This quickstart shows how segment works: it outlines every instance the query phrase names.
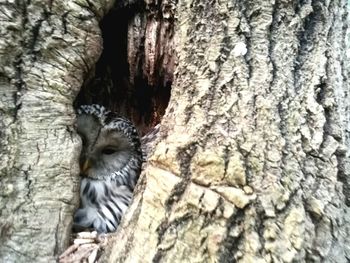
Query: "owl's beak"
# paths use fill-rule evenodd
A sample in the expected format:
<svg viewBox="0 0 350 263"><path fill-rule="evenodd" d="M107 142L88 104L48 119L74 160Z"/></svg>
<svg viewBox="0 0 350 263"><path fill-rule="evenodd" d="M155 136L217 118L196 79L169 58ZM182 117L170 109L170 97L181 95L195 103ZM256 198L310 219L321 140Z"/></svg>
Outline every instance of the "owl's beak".
<svg viewBox="0 0 350 263"><path fill-rule="evenodd" d="M81 168L81 170L82 174L86 174L86 173L91 167L91 161L88 159L86 159L83 164Z"/></svg>

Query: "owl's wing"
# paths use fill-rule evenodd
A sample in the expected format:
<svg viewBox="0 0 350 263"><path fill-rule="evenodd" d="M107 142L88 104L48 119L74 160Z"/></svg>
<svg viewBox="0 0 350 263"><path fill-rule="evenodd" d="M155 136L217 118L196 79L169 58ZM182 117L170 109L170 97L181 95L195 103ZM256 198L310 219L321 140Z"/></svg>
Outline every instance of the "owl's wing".
<svg viewBox="0 0 350 263"><path fill-rule="evenodd" d="M152 130L146 134L141 138L141 145L143 162L146 162L150 154L154 148L156 140L158 137L159 136L160 124L157 124Z"/></svg>

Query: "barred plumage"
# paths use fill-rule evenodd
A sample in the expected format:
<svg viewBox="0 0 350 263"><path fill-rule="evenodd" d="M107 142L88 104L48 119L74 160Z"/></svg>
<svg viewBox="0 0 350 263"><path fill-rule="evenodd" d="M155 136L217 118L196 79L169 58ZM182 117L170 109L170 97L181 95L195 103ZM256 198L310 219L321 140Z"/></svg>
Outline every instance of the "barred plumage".
<svg viewBox="0 0 350 263"><path fill-rule="evenodd" d="M74 217L74 224L76 228L93 228L100 232L106 233L116 230L123 214L129 205L132 199L132 193L140 173L142 162L142 157L140 141L138 134L132 123L128 120L118 116L114 113L106 110L103 106L95 105L83 105L77 111L78 115L77 120L77 130L83 141L83 146L80 159L81 172L82 176L80 193L81 205Z"/></svg>

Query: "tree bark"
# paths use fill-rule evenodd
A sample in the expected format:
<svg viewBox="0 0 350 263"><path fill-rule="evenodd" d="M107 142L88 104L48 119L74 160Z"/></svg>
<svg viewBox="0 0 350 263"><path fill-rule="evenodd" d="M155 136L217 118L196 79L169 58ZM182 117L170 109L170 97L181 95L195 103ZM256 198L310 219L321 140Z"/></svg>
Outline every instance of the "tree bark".
<svg viewBox="0 0 350 263"><path fill-rule="evenodd" d="M159 138L142 177L137 196L116 237L100 262L252 262L346 262L350 260L349 223L349 170L349 59L348 5L346 1L193 1L181 0L176 5L175 38L178 58L170 102L161 123ZM172 2L162 1L164 7Z"/></svg>
<svg viewBox="0 0 350 263"><path fill-rule="evenodd" d="M350 259L349 225L350 183L350 142L349 55L348 4L346 0L326 1L206 1L149 1L145 2L148 10L159 9L160 15L149 18L144 35L150 52L170 52L169 67L158 69L166 80L173 80L170 101L162 120L159 134L138 185L134 201L112 241L101 256L100 262L346 262ZM78 202L78 160L80 141L74 130L73 101L83 82L90 74L101 52L101 35L98 23L112 6L114 1L32 1L0 2L0 135L0 262L53 262L68 244L73 212ZM153 54L142 68L151 82L155 82ZM157 45L163 43L165 38L172 38L165 51ZM172 73L174 45L177 56L174 78ZM168 22L174 23L174 36L164 29L169 27ZM129 49L129 63L138 59ZM129 36L134 35L131 27Z"/></svg>
<svg viewBox="0 0 350 263"><path fill-rule="evenodd" d="M56 262L57 257L68 244L71 229L72 215L78 203L78 158L80 151L80 141L73 128L73 124L75 116L72 105L73 101L79 90L87 73L96 62L100 54L102 45L98 22L112 5L112 1L38 1L0 1L0 128L1 132L0 145L0 262Z"/></svg>

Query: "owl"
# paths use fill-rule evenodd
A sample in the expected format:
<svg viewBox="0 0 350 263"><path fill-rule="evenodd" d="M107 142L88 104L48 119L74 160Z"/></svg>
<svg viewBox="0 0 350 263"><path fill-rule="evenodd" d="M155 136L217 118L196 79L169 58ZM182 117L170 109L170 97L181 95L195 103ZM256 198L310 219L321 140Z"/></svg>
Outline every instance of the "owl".
<svg viewBox="0 0 350 263"><path fill-rule="evenodd" d="M101 233L113 232L117 228L122 216L130 204L133 196L133 191L141 170L141 166L143 161L140 140L137 131L131 122L106 109L102 106L96 105L82 105L77 111L77 131L82 140L82 149L80 157L81 182L80 191L80 207L74 215L74 229L92 228Z"/></svg>

